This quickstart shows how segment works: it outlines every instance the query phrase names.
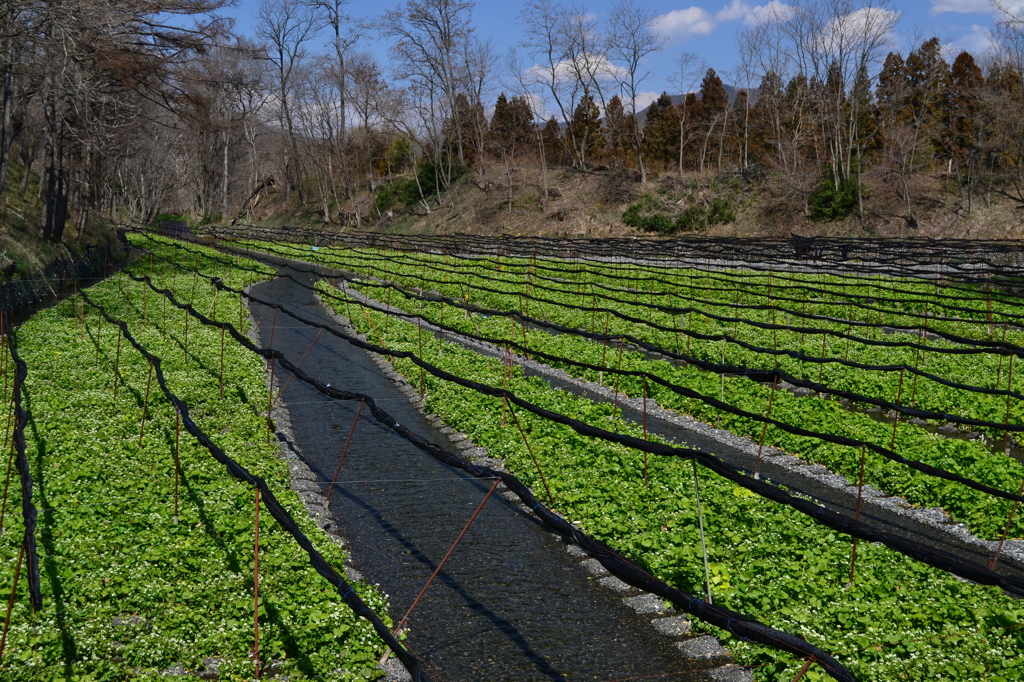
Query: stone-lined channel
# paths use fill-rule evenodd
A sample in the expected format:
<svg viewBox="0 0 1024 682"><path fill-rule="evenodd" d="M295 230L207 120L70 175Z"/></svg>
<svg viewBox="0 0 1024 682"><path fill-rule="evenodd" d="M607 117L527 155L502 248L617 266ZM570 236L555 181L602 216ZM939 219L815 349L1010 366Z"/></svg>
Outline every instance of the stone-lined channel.
<svg viewBox="0 0 1024 682"><path fill-rule="evenodd" d="M494 495L412 615L407 644L438 680L608 680L670 674L672 679L706 679L704 672L724 660L689 660L669 637L658 634L650 620L666 621L674 615L653 604L641 609L628 605L619 594L600 584L559 540L511 502ZM400 619L487 491L487 483L444 466L371 418L360 420L329 504L331 514L350 551L355 568L389 595L393 618ZM456 445L430 423L364 352L329 334L322 334L301 365L307 372L335 386L370 395L398 421L428 439L454 450ZM328 400L299 381L290 381L280 397L290 416L293 444L320 481L330 481L359 404ZM298 362L317 335L317 330L253 303L261 341ZM283 277L254 286L253 293L328 327L336 324L310 291ZM290 269L291 276L311 283L312 276ZM278 383L287 382L287 374L278 372Z"/></svg>

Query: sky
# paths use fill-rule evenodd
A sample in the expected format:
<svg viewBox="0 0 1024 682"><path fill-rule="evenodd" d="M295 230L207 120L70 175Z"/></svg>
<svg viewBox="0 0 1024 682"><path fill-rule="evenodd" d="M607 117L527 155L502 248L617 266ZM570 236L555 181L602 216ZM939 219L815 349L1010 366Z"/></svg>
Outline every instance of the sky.
<svg viewBox="0 0 1024 682"><path fill-rule="evenodd" d="M680 53L694 53L709 66L715 68L727 83L737 82L729 74L737 65L737 34L757 22L772 6L784 8L786 0L648 0L641 4L657 15L657 30L665 42L662 50L646 60L650 75L641 88L649 101L662 91L677 93L680 87L674 85ZM998 19L988 0L890 0L888 7L901 15L891 40L892 48L904 54L926 39L936 35L944 45L950 62L962 49L979 56L990 47L989 33ZM473 13L477 35L492 40L496 52L502 56L521 39L518 15L524 3L512 1L478 0ZM238 4L225 13L235 18L238 32L252 37L260 0L238 0ZM348 11L353 18L369 20L404 3L394 0L351 0ZM387 45L371 33L364 38L357 49L373 53L387 70ZM614 0L585 0L581 5L600 21L606 16ZM1024 0L1003 0L1005 4L1024 15Z"/></svg>

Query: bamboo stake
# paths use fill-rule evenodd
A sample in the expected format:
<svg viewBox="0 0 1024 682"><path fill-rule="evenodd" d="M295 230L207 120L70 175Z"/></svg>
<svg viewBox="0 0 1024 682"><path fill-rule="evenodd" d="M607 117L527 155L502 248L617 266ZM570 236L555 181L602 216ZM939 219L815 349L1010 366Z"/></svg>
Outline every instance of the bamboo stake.
<svg viewBox="0 0 1024 682"><path fill-rule="evenodd" d="M865 464L866 450L863 445L861 449L860 468L858 484L858 492L855 516L855 520L858 521L861 513L863 488ZM855 567L857 555L858 537L854 535L853 541L849 582L852 584L855 576Z"/></svg>
<svg viewBox="0 0 1024 682"><path fill-rule="evenodd" d="M705 577L705 594L707 604L713 604L710 589L710 576L702 505L699 491L699 487L696 458L691 459L693 470L693 476L698 515L702 554Z"/></svg>
<svg viewBox="0 0 1024 682"><path fill-rule="evenodd" d="M753 474L754 479L759 479L759 468L768 426L767 420L763 425L763 428ZM774 397L777 387L778 375L774 375L773 381L769 398L769 402L765 418L770 419L772 410Z"/></svg>

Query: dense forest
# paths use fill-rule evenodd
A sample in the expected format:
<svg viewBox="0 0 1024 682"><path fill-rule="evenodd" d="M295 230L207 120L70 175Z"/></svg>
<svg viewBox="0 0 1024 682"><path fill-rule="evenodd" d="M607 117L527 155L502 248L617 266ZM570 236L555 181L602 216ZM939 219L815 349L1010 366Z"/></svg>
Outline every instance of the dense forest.
<svg viewBox="0 0 1024 682"><path fill-rule="evenodd" d="M652 12L632 0L621 0L603 17L553 0L531 0L521 9L517 47L502 55L474 27L472 2L461 0L408 0L368 22L349 19L347 0L262 0L253 37L238 37L222 14L227 0L76 1L6 0L0 8L0 73L3 93L0 135L0 200L13 196L35 202L41 236L54 243L100 216L149 221L163 211L182 211L206 220L246 219L270 188L293 205L333 224L367 226L396 206L415 206L428 213L460 179L491 168L538 168L546 185L550 168L619 170L641 186L654 174L731 174L803 202L805 210L826 219L863 215L866 176L895 189L910 227L916 221L916 177L937 176L965 220L983 196L1024 204L1024 20L1002 11L991 53L953 53L936 38L925 39L904 55L891 47L899 16L884 0L810 0L766 5L766 13L737 37L738 64L724 78L695 54L681 53L672 91L641 108L641 94L652 85L646 59L665 47ZM375 59L367 47L383 40L390 46L385 64Z"/></svg>

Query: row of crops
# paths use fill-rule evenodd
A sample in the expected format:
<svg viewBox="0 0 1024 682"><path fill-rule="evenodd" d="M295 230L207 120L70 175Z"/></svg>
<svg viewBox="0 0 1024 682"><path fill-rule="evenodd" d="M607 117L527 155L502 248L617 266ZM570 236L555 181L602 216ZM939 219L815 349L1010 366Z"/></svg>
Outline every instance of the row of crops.
<svg viewBox="0 0 1024 682"><path fill-rule="evenodd" d="M8 351L0 360L8 447L0 540L0 594L5 611L0 656L0 678L7 680L97 680L156 679L183 674L237 680L272 674L295 679L373 679L381 674L376 662L386 649L379 633L387 633L385 597L371 585L343 580L344 552L315 524L290 484L289 466L268 439L266 361L224 330L249 328L248 312L239 296L215 289L199 272L239 289L272 276L272 270L251 261L234 260L232 266L189 255L190 276L160 259L185 257L176 247L150 245L131 267L30 318L8 335L25 367L24 383L15 402L15 365ZM24 472L10 435L23 423ZM38 514L34 529L24 509ZM148 277L153 287L132 277Z"/></svg>
<svg viewBox="0 0 1024 682"><path fill-rule="evenodd" d="M981 280L953 270L857 272L723 268L713 262L676 267L664 263L452 254L289 244L282 241L241 242L241 245L349 274L341 289L321 280L322 299L394 358L394 366L423 388L429 409L499 457L536 490L550 490L550 501L565 517L670 584L696 595L706 590L691 463L636 424L616 417L616 407L557 391L519 368L423 333L424 324L488 341L634 397L641 396L876 487L916 506L938 506L977 536L994 541L1023 534L1019 518L1011 518L1024 472L1014 456L1022 422L1014 361L1022 351L1021 309L999 272ZM844 526L776 494L769 502L751 475L739 478L692 454L703 466L698 473L703 507L713 601L805 639L831 653L859 679L1018 679L1022 676L1020 606L1001 589L959 580L940 567L1020 594L1020 582L996 560L994 571L930 555L922 544L860 543L854 575L850 531L868 538L863 524ZM760 679L792 679L803 661L711 628ZM517 409L524 435L507 425L510 396L539 410ZM812 666L810 680L824 674Z"/></svg>

